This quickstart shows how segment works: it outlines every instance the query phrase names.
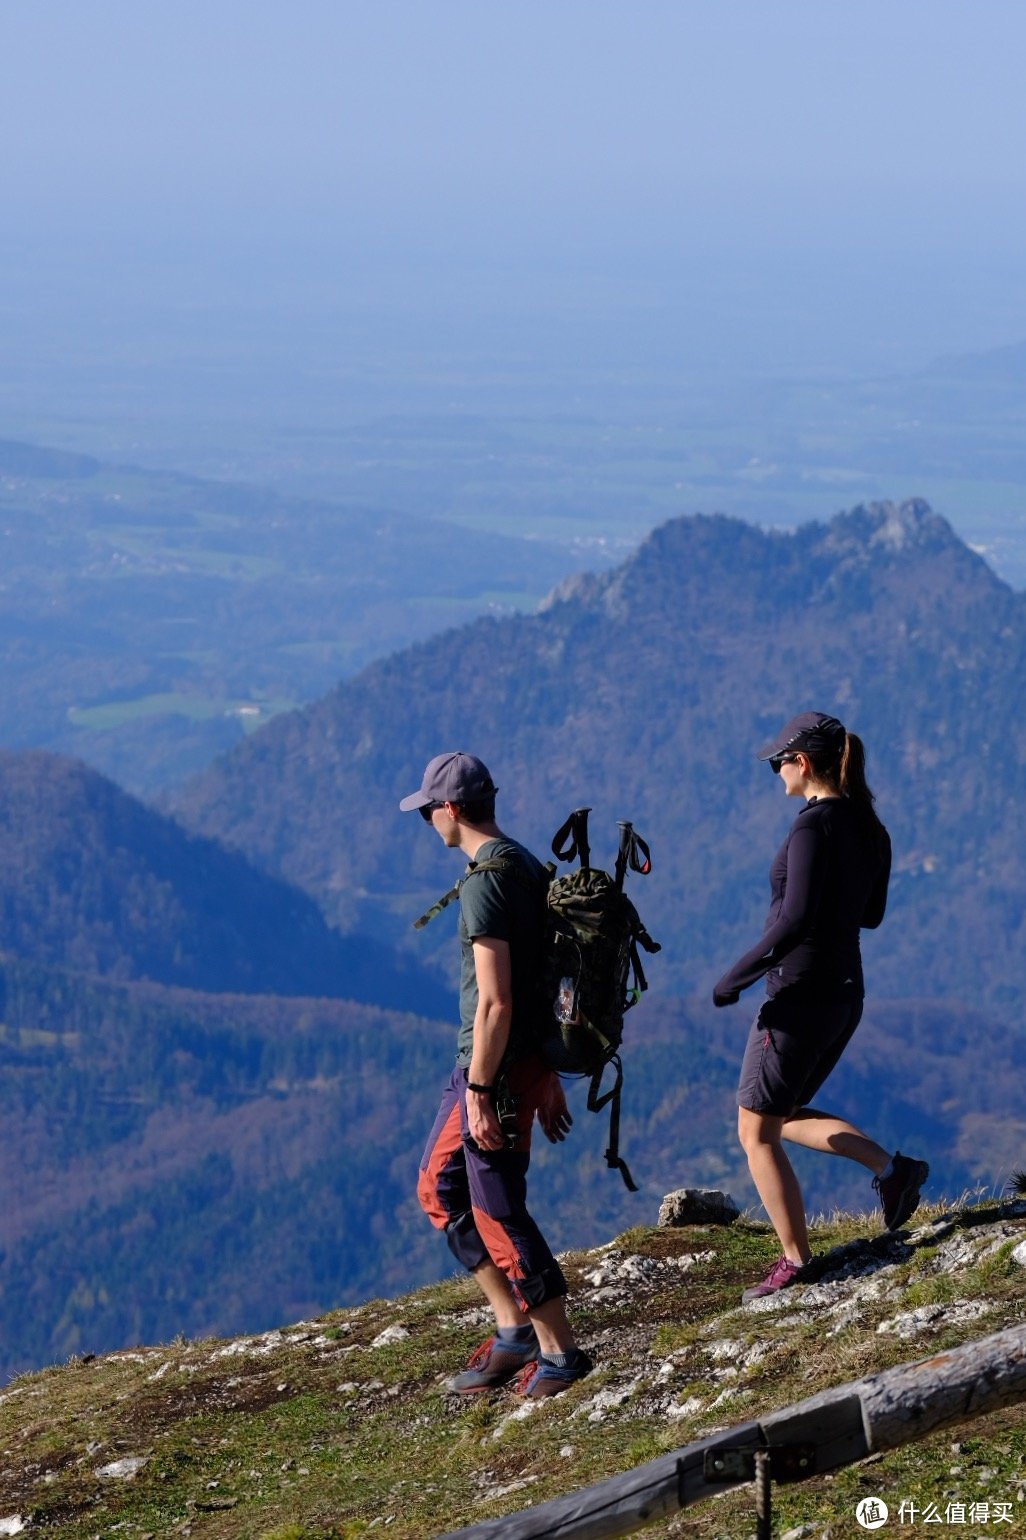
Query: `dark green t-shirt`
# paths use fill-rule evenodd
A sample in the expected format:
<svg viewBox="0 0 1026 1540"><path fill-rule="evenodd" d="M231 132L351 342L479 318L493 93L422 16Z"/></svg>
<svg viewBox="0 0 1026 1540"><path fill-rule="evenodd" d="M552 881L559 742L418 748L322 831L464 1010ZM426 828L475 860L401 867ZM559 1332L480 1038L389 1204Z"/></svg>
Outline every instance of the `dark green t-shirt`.
<svg viewBox="0 0 1026 1540"><path fill-rule="evenodd" d="M468 1064L472 1055L474 1022L479 999L472 941L486 937L506 941L510 947L513 1002L513 1015L507 1056L515 1060L535 1051L537 981L544 912L544 867L526 848L502 836L482 845L471 868L491 859L507 860L518 870L474 871L464 878L460 891L458 930L461 946L460 1017L457 1063Z"/></svg>

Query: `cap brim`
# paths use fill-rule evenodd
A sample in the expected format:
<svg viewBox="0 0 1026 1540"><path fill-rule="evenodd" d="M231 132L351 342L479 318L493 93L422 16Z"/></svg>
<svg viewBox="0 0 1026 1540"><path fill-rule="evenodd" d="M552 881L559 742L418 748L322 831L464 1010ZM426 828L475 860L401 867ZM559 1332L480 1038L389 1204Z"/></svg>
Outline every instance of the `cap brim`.
<svg viewBox="0 0 1026 1540"><path fill-rule="evenodd" d="M402 799L399 804L400 811L412 811L428 805L433 799L422 790L418 791Z"/></svg>
<svg viewBox="0 0 1026 1540"><path fill-rule="evenodd" d="M756 756L758 760L768 760L785 751L779 737L772 742L764 746L758 750Z"/></svg>

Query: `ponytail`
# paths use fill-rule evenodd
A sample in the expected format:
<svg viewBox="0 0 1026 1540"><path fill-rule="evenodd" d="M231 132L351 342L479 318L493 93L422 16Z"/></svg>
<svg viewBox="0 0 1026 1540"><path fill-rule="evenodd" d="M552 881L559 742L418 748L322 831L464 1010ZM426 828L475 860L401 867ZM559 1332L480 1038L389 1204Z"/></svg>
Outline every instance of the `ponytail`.
<svg viewBox="0 0 1026 1540"><path fill-rule="evenodd" d="M875 797L865 778L865 748L858 735L847 732L839 766L839 791L851 801L868 835L874 844L881 846L885 838L885 829L875 810Z"/></svg>
<svg viewBox="0 0 1026 1540"><path fill-rule="evenodd" d="M874 808L875 797L865 778L865 750L862 740L854 733L846 732L843 749L832 754L820 752L809 755L817 774L851 802L866 836L878 849L882 849L887 838L885 829Z"/></svg>

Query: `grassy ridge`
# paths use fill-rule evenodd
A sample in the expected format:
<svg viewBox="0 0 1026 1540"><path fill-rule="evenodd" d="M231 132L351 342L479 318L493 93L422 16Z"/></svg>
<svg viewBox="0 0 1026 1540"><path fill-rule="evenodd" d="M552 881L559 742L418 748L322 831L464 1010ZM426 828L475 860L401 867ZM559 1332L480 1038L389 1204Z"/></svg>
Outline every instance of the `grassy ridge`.
<svg viewBox="0 0 1026 1540"><path fill-rule="evenodd" d="M919 1230L906 1237L879 1237L875 1221L845 1216L815 1231L824 1276L754 1309L737 1306L739 1289L772 1259L776 1244L767 1228L744 1219L730 1229L634 1230L598 1251L567 1256L576 1328L596 1359L596 1373L558 1399L524 1410L507 1391L465 1403L446 1393L445 1380L485 1332L477 1294L467 1279L447 1281L393 1301L376 1301L249 1339L174 1343L70 1364L17 1381L0 1396L0 1438L6 1454L0 1481L0 1516L19 1514L36 1530L78 1540L98 1534L155 1535L181 1526L194 1536L272 1540L352 1540L384 1529L399 1540L419 1540L573 1490L723 1428L889 1366L998 1330L1023 1319L1023 1269L1011 1254L1026 1232L1026 1203L927 1212ZM775 1492L777 1532L804 1523L815 1536L855 1534L854 1505L863 1495L918 1503L1011 1503L1015 1534L1026 1515L1026 1431L1021 1413L1007 1410L842 1471ZM752 1530L752 1493L743 1489L652 1527L651 1536L694 1535L734 1540Z"/></svg>

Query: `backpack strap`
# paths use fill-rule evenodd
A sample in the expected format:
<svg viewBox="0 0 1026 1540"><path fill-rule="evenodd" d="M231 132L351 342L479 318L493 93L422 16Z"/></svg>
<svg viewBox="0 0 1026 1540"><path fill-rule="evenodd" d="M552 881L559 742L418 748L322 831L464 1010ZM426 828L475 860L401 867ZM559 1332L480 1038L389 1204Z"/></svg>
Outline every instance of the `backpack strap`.
<svg viewBox="0 0 1026 1540"><path fill-rule="evenodd" d="M452 902L458 897L462 883L463 878L438 900L413 923L413 928L418 930L423 928Z"/></svg>
<svg viewBox="0 0 1026 1540"><path fill-rule="evenodd" d="M493 857L480 862L470 861L462 878L413 923L413 929L422 929L451 903L458 898L463 885L475 873L489 871L505 871L511 873L518 882L530 891L544 892L556 870L552 863L547 863L544 869L541 887L520 864L507 857Z"/></svg>
<svg viewBox="0 0 1026 1540"><path fill-rule="evenodd" d="M633 1193L639 1190L634 1181L626 1162L619 1154L620 1105L623 1075L621 1059L617 1053L607 1061L615 1067L615 1081L611 1089L600 1095L601 1070L593 1076L589 1087L587 1104L590 1111L599 1111L608 1104L610 1108L609 1142L604 1155L608 1168L619 1170L627 1189Z"/></svg>
<svg viewBox="0 0 1026 1540"><path fill-rule="evenodd" d="M451 903L458 898L464 882L476 872L491 870L516 870L512 860L501 858L494 858L478 863L470 861L462 878L413 923L413 929L422 929Z"/></svg>

